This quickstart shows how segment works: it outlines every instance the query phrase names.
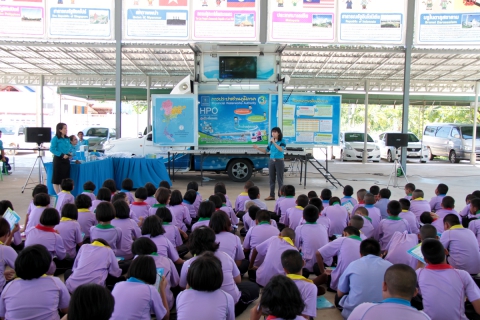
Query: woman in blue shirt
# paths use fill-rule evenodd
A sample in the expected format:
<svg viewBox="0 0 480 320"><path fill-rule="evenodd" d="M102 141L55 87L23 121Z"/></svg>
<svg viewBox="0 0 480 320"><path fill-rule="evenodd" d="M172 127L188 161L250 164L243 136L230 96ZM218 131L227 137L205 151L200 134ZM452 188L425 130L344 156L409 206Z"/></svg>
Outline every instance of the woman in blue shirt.
<svg viewBox="0 0 480 320"><path fill-rule="evenodd" d="M252 146L256 149L266 154L270 151L269 171L270 193L269 197L265 198L265 200L275 200L275 183L278 179L278 190L280 190L283 185L284 169L284 152L286 147L286 143L283 139L283 135L279 127L274 127L271 131L271 139L266 149L261 148L256 145Z"/></svg>
<svg viewBox="0 0 480 320"><path fill-rule="evenodd" d="M60 185L62 180L70 177L70 159L72 159L70 138L67 135L67 125L64 123L58 123L56 127L56 135L52 138L51 142L50 151L54 154L53 162L53 166L52 183L57 194L61 191Z"/></svg>

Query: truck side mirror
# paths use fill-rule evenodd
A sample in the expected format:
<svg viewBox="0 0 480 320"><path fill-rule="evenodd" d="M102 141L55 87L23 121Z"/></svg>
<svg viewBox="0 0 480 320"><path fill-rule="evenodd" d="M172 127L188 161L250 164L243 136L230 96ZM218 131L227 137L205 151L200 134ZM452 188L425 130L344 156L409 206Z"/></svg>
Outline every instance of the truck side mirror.
<svg viewBox="0 0 480 320"><path fill-rule="evenodd" d="M147 139L147 141L152 141L152 134L150 134L152 133L148 134Z"/></svg>

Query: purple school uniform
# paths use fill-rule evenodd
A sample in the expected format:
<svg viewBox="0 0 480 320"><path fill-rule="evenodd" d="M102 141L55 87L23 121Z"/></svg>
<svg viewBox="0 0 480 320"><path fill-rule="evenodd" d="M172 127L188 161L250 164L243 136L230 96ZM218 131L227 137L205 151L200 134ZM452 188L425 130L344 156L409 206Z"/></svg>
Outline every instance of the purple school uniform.
<svg viewBox="0 0 480 320"><path fill-rule="evenodd" d="M381 246L381 250L385 250L391 238L395 232L399 232L403 233L404 231L411 232L408 222L398 217L390 217L381 221L377 230L377 237Z"/></svg>
<svg viewBox="0 0 480 320"><path fill-rule="evenodd" d="M95 199L96 201L96 197L94 193L93 192L83 191L81 194L87 195L89 198L90 196L90 198L92 202L92 204Z"/></svg>
<svg viewBox="0 0 480 320"><path fill-rule="evenodd" d="M289 197L285 197L280 203L279 202L277 215L280 216L279 222L286 225L287 224L285 221L288 209L293 208L296 206L296 199L292 196L287 196Z"/></svg>
<svg viewBox="0 0 480 320"><path fill-rule="evenodd" d="M249 201L250 199L247 192L241 192L237 197L235 203L235 212L244 211L244 208L245 202Z"/></svg>
<svg viewBox="0 0 480 320"><path fill-rule="evenodd" d="M250 228L245 237L243 244L244 249L251 249L250 256L251 257L254 248L261 243L274 236L278 236L279 232L277 228L266 222L262 222L258 225L254 226ZM257 255L257 257L255 260L254 265L261 265L263 262L263 257Z"/></svg>
<svg viewBox="0 0 480 320"><path fill-rule="evenodd" d="M109 247L92 244L85 244L80 247L72 269L73 273L71 275L65 282L69 292L73 292L79 286L83 284L92 283L104 286L108 274L118 278L122 272L118 265L114 252Z"/></svg>
<svg viewBox="0 0 480 320"><path fill-rule="evenodd" d="M258 268L256 274L256 281L259 285L264 286L268 283L273 276L278 275L285 275L285 272L282 266L281 261L281 255L284 251L292 249L298 251L298 249L288 242L282 238L277 236L273 236L255 247L259 255L265 257L263 262Z"/></svg>
<svg viewBox="0 0 480 320"><path fill-rule="evenodd" d="M329 201L330 200L322 200L322 203L324 210L328 207L330 206Z"/></svg>
<svg viewBox="0 0 480 320"><path fill-rule="evenodd" d="M95 211L97 207L101 202L106 202L103 200L99 200L95 199L97 200L92 201L92 207L90 209L91 212L95 213Z"/></svg>
<svg viewBox="0 0 480 320"><path fill-rule="evenodd" d="M422 199L424 198L418 198L410 201L410 211L414 213L417 219L417 221L420 221L420 217L423 212L430 212L431 210L429 202L425 200Z"/></svg>
<svg viewBox="0 0 480 320"><path fill-rule="evenodd" d="M418 260L406 252L411 249L418 244L418 236L415 234L409 234L405 231L406 232L395 232L391 238L389 243L387 244L386 249L388 252L385 259L393 264L405 264L410 266L414 269L416 269L417 263Z"/></svg>
<svg viewBox="0 0 480 320"><path fill-rule="evenodd" d="M221 289L232 296L233 300L235 304L239 301L241 294L237 286L234 281L234 278L240 275L240 271L235 263L232 258L225 253L217 250L214 254L220 261L222 266L223 278ZM184 262L182 267L179 286L182 288L186 288L187 282L187 273L190 266L193 261L195 261L196 257L194 257Z"/></svg>
<svg viewBox="0 0 480 320"><path fill-rule="evenodd" d="M475 217L475 215L472 215L470 211L470 204L468 204L460 211L459 215L462 217L467 217L467 215L470 219L471 218Z"/></svg>
<svg viewBox="0 0 480 320"><path fill-rule="evenodd" d="M132 244L135 239L141 237L141 231L136 222L132 219L126 218L128 219L121 219L115 218L117 219L112 220L111 224L115 227L120 229L122 233L120 245L115 252L116 256L125 258L126 259L130 259L134 257L131 251Z"/></svg>
<svg viewBox="0 0 480 320"><path fill-rule="evenodd" d="M416 218L415 214L414 214L410 211L406 210L402 210L402 211L399 215L399 217L407 221L410 227L411 233L416 234L420 233L419 232L419 224Z"/></svg>
<svg viewBox="0 0 480 320"><path fill-rule="evenodd" d="M94 239L100 238L106 241L115 254L117 254L117 250L119 251L121 247L123 234L121 229L117 227L111 225L106 227L99 228L100 225L90 227L90 235L91 241L96 240Z"/></svg>
<svg viewBox="0 0 480 320"><path fill-rule="evenodd" d="M183 204L187 209L189 213L191 218L196 218L198 214L198 212L193 204L191 204L185 200L183 200Z"/></svg>
<svg viewBox="0 0 480 320"><path fill-rule="evenodd" d="M368 215L371 220L373 226L377 231L380 222L382 219L380 211L378 208L374 207L374 205L365 205L365 207L367 210L369 214Z"/></svg>
<svg viewBox="0 0 480 320"><path fill-rule="evenodd" d="M35 207L36 207L33 202L33 200L31 200L27 209L26 215L27 214L28 216Z"/></svg>
<svg viewBox="0 0 480 320"><path fill-rule="evenodd" d="M436 228L438 233L443 233L444 231L444 225L443 220L446 215L450 214L454 214L458 216L460 221L461 221L461 218L459 214L454 210L447 210L442 208L434 213L437 214L439 218L435 219L432 223L432 225Z"/></svg>
<svg viewBox="0 0 480 320"><path fill-rule="evenodd" d="M148 237L156 244L157 248L157 252L158 254L169 258L170 259L174 262L178 260L179 256L177 250L176 250L174 245L169 241L165 235L159 235L155 237L150 237L150 235L143 235L143 237Z"/></svg>
<svg viewBox="0 0 480 320"><path fill-rule="evenodd" d="M479 247L480 247L480 220L473 220L469 222L468 229L470 229L475 235L476 236Z"/></svg>
<svg viewBox="0 0 480 320"><path fill-rule="evenodd" d="M47 207L36 207L30 212L28 222L25 231L26 236L28 237L29 232L37 225L40 223L40 218L43 212Z"/></svg>
<svg viewBox="0 0 480 320"><path fill-rule="evenodd" d="M408 195L407 195L403 198L408 200L411 201L412 197L412 195L410 194Z"/></svg>
<svg viewBox="0 0 480 320"><path fill-rule="evenodd" d="M236 216L234 211L232 208L225 205L218 210L221 210L225 212L227 214L231 221L231 224L236 226L239 222L239 220L237 216Z"/></svg>
<svg viewBox="0 0 480 320"><path fill-rule="evenodd" d="M57 195L56 208L59 213L61 213L62 209L65 204L75 204L75 199L73 195L70 192L66 191L62 191Z"/></svg>
<svg viewBox="0 0 480 320"><path fill-rule="evenodd" d="M165 235L172 244L176 247L177 247L183 244L183 241L180 234L178 227L177 227L171 223L163 222L163 227L165 231Z"/></svg>
<svg viewBox="0 0 480 320"><path fill-rule="evenodd" d="M284 221L285 226L294 229L298 226L303 218L303 212L304 208L300 206L296 206L291 208L287 209L286 215Z"/></svg>
<svg viewBox="0 0 480 320"><path fill-rule="evenodd" d="M375 320L379 319L400 320L408 319L411 320L431 320L431 318L423 312L411 307L410 302L406 300L393 298L383 300L381 303L363 303L356 307L350 315L348 319L351 320Z"/></svg>
<svg viewBox="0 0 480 320"><path fill-rule="evenodd" d="M387 206L390 201L389 199L385 198L381 198L373 205L380 210L380 212L382 219L384 219L388 218Z"/></svg>
<svg viewBox="0 0 480 320"><path fill-rule="evenodd" d="M279 205L285 198L285 196L280 196L275 202L274 212L278 215L276 216L280 216Z"/></svg>
<svg viewBox="0 0 480 320"><path fill-rule="evenodd" d="M436 212L438 210L442 209L442 205L441 205L443 198L447 195L443 194L440 194L442 195L439 195L432 197L429 203L432 212Z"/></svg>
<svg viewBox="0 0 480 320"><path fill-rule="evenodd" d="M15 250L9 246L1 245L0 246L0 293L1 293L6 282L5 275L4 277L5 266L9 266L10 268L14 269L15 261L17 257L17 254Z"/></svg>
<svg viewBox="0 0 480 320"><path fill-rule="evenodd" d="M232 203L231 202L227 194L225 194L226 202L226 206L233 209Z"/></svg>
<svg viewBox="0 0 480 320"><path fill-rule="evenodd" d="M328 232L324 226L315 222L316 223L309 223L302 225L298 226L295 230L295 244L298 249L302 252L305 263L304 268L313 273L313 266L316 262L316 258L315 255L318 249L329 243Z"/></svg>
<svg viewBox="0 0 480 320"><path fill-rule="evenodd" d="M346 226L348 225L348 221L349 219L347 210L343 207L338 204L335 204L324 209L324 215L330 219L331 224L329 232L329 236L332 236L334 234L341 234Z"/></svg>
<svg viewBox="0 0 480 320"><path fill-rule="evenodd" d="M193 204L194 207L196 212L198 213L199 208L200 204L202 201L202 197L200 193L198 192L197 191L197 195L194 203Z"/></svg>
<svg viewBox="0 0 480 320"><path fill-rule="evenodd" d="M306 279L292 279L295 284L299 290L302 298L305 304L304 310L302 311L302 315L306 315L313 318L316 318L317 312L316 308L317 298L317 292L318 290L316 285Z"/></svg>
<svg viewBox="0 0 480 320"><path fill-rule="evenodd" d="M322 247L317 251L322 255L325 265L331 265L333 261L333 257L336 256L338 257L337 267L332 271L331 276L331 282L330 287L335 290L337 290L338 281L340 277L350 263L360 258L360 248L361 238L354 236L347 237L342 237L331 242Z"/></svg>
<svg viewBox="0 0 480 320"><path fill-rule="evenodd" d="M82 233L78 222L74 220L61 220L59 224L54 228L60 235L63 240L63 242L66 252L66 257L70 259L74 259L76 255L76 247L78 243L82 243L83 241Z"/></svg>
<svg viewBox="0 0 480 320"><path fill-rule="evenodd" d="M216 242L219 243L219 249L217 250L224 252L228 255L235 261L246 259L244 254L243 249L240 238L236 235L229 232L221 232L216 235Z"/></svg>
<svg viewBox="0 0 480 320"><path fill-rule="evenodd" d="M344 197L340 199L342 205L347 202L350 201L354 207L358 204L358 201L354 198L350 196L344 196Z"/></svg>
<svg viewBox="0 0 480 320"><path fill-rule="evenodd" d="M135 278L130 278L126 281L120 282L116 284L112 291L112 295L115 300L115 304L114 311L110 319L115 320L130 319L147 320L151 319L151 313L155 314L157 319L162 319L167 313L167 311L163 305L161 296L155 287Z"/></svg>
<svg viewBox="0 0 480 320"><path fill-rule="evenodd" d="M208 227L210 222L210 218L202 218L208 220L200 220L192 225L191 230L192 232L196 229L202 226L204 226ZM202 219L201 217L200 219Z"/></svg>
<svg viewBox="0 0 480 320"><path fill-rule="evenodd" d="M450 320L455 319L466 320L464 303L466 298L472 302L480 299L480 291L470 275L466 271L454 269L453 267L445 264L439 265L432 265L416 270L419 292L423 298L423 311L433 319L437 320Z"/></svg>
<svg viewBox="0 0 480 320"><path fill-rule="evenodd" d="M231 295L220 289L213 291L214 292L199 291L191 289L182 291L177 297L176 302L177 316L177 320L192 320L190 319L203 320L220 319L231 320L235 320L235 303ZM204 307L208 305L208 309Z"/></svg>
<svg viewBox="0 0 480 320"><path fill-rule="evenodd" d="M32 246L30 245L40 244L46 247L47 251L49 251L52 257L56 256L59 260L63 260L66 256L66 251L64 246L62 237L58 234L57 234L53 228L47 228L43 226L39 225L31 230L28 236L25 241L25 247ZM52 259L52 261L49 269L46 273L50 275L53 275L56 269L56 266ZM48 229L50 231L44 231Z"/></svg>
<svg viewBox="0 0 480 320"><path fill-rule="evenodd" d="M364 225L361 229L360 231L364 234L366 238L370 238L374 237L375 234L375 230L369 217L365 217L361 215L359 215L364 221Z"/></svg>
<svg viewBox="0 0 480 320"><path fill-rule="evenodd" d="M151 197L148 197L145 201L150 207L158 203L155 197L153 196L149 196Z"/></svg>
<svg viewBox="0 0 480 320"><path fill-rule="evenodd" d="M64 309L68 307L70 300L70 295L66 287L59 278L50 276L43 276L39 278L30 280L25 280L18 278L10 282L4 289L1 295L0 302L0 316L6 319L25 320L29 319L42 320L60 320L58 309Z"/></svg>
<svg viewBox="0 0 480 320"><path fill-rule="evenodd" d="M249 216L248 211L243 217L243 222L245 231L248 231L253 225L255 221Z"/></svg>
<svg viewBox="0 0 480 320"><path fill-rule="evenodd" d="M354 215L357 208L361 207L365 207L365 204L363 203L357 203L353 208L351 214L349 215L353 216Z"/></svg>
<svg viewBox="0 0 480 320"><path fill-rule="evenodd" d="M95 217L95 216L90 210L86 209L78 209L78 215L77 222L80 224L80 228L83 233L85 233L85 238L89 238L90 236L90 228L98 223Z"/></svg>
<svg viewBox="0 0 480 320"><path fill-rule="evenodd" d="M471 274L475 274L480 273L480 254L477 240L473 232L458 225L459 226L454 226L450 229L443 232L440 241L449 252L449 256L447 259L448 263L457 269L464 270Z"/></svg>
<svg viewBox="0 0 480 320"><path fill-rule="evenodd" d="M191 223L191 218L187 208L181 204L180 205L170 206L168 207L171 212L173 218L174 216L175 218L175 225L185 232L187 231L187 229L186 225L190 225Z"/></svg>
<svg viewBox="0 0 480 320"><path fill-rule="evenodd" d="M130 216L137 224L140 219L141 218L145 218L151 215L150 210L151 206L149 205L145 202L134 202L130 204Z"/></svg>
<svg viewBox="0 0 480 320"><path fill-rule="evenodd" d="M270 219L270 224L276 228L278 229L278 227L276 221L272 219ZM251 227L258 225L257 224L256 220L253 220L251 224Z"/></svg>
<svg viewBox="0 0 480 320"><path fill-rule="evenodd" d="M125 193L128 200L128 204L129 202L130 204L134 202L134 197L131 192L127 190L121 189L120 192L124 192Z"/></svg>
<svg viewBox="0 0 480 320"><path fill-rule="evenodd" d="M164 274L166 277L167 282L166 289L166 296L168 304L170 310L173 306L174 302L174 296L171 290L172 287L178 286L179 282L179 275L175 266L173 262L168 258L155 253L151 255L155 262L156 268L164 268Z"/></svg>

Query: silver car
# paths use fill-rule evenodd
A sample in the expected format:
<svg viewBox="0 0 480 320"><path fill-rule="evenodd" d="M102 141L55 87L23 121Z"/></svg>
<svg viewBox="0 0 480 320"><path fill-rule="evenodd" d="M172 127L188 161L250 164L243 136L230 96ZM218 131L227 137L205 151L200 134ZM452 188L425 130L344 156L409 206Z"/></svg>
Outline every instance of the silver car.
<svg viewBox="0 0 480 320"><path fill-rule="evenodd" d="M108 141L116 138L116 132L114 128L100 127L90 127L82 130L84 134L84 139L88 140L89 144L89 151L97 151L104 152L104 143Z"/></svg>
<svg viewBox="0 0 480 320"><path fill-rule="evenodd" d="M407 159L419 159L421 163L426 163L428 159L427 147L424 145L422 143L414 133L409 132L408 134L409 136L407 150ZM395 147L390 146L386 146L386 133L400 133L398 132L384 132L379 135L379 139L377 142L380 147L381 157L385 159L390 162L393 162L395 158L394 156L395 154L399 157L401 154L401 148L396 149Z"/></svg>

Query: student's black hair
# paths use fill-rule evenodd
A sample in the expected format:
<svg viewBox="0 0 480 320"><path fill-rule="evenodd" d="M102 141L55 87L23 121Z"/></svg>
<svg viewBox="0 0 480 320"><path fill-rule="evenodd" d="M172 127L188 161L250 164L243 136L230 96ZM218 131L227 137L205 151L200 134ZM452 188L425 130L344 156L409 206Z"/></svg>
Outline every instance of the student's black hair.
<svg viewBox="0 0 480 320"><path fill-rule="evenodd" d="M159 207L161 208L157 208L155 215L162 219L162 222L171 223L173 219L173 217L171 211L166 207Z"/></svg>
<svg viewBox="0 0 480 320"><path fill-rule="evenodd" d="M285 196L285 191L286 185L282 185L280 189L279 190L279 195L281 196Z"/></svg>
<svg viewBox="0 0 480 320"><path fill-rule="evenodd" d="M255 220L256 218L256 214L261 210L258 206L254 205L253 205L249 208L248 209L248 214L252 220Z"/></svg>
<svg viewBox="0 0 480 320"><path fill-rule="evenodd" d="M360 212L361 215L369 217L367 216L369 216L369 212L368 212L367 208L363 207L364 206L360 206L356 208L354 214L356 214L356 212Z"/></svg>
<svg viewBox="0 0 480 320"><path fill-rule="evenodd" d="M423 190L419 189L415 189L412 194L412 199L421 198L425 197L424 196L424 194Z"/></svg>
<svg viewBox="0 0 480 320"><path fill-rule="evenodd" d="M223 274L221 262L216 256L211 252L206 251L195 259L189 267L187 274L187 282L190 287L191 288L198 291L212 292L221 288L223 281Z"/></svg>
<svg viewBox="0 0 480 320"><path fill-rule="evenodd" d="M96 185L91 181L88 181L83 184L83 190L88 191L92 191L92 192L96 189Z"/></svg>
<svg viewBox="0 0 480 320"><path fill-rule="evenodd" d="M259 222L266 222L270 223L271 218L270 213L266 210L259 210L256 214L255 220L257 220Z"/></svg>
<svg viewBox="0 0 480 320"><path fill-rule="evenodd" d="M215 206L216 210L217 209L221 208L223 203L221 199L218 195L211 195L209 198L209 200L213 202Z"/></svg>
<svg viewBox="0 0 480 320"><path fill-rule="evenodd" d="M271 133L275 132L274 131L278 133L278 141L279 141L283 139L283 134L280 128L278 127L274 127L271 129Z"/></svg>
<svg viewBox="0 0 480 320"><path fill-rule="evenodd" d="M37 245L28 246L23 249L18 255L15 261L15 272L18 277L24 280L30 280L39 278L43 275L49 270L52 259L51 255L45 247L45 246L39 244L35 244Z"/></svg>
<svg viewBox="0 0 480 320"><path fill-rule="evenodd" d="M319 211L320 213L323 209L323 203L321 199L317 197L316 197L309 199L309 204L314 205Z"/></svg>
<svg viewBox="0 0 480 320"><path fill-rule="evenodd" d="M134 197L141 200L146 200L148 196L148 194L146 188L142 187L138 187L135 192Z"/></svg>
<svg viewBox="0 0 480 320"><path fill-rule="evenodd" d="M316 192L312 190L313 191L309 191L307 194L307 195L309 199L318 198L318 196Z"/></svg>
<svg viewBox="0 0 480 320"><path fill-rule="evenodd" d="M440 183L439 185L438 183L437 190L439 194L446 194L447 194L447 193L449 189L447 185L442 183Z"/></svg>
<svg viewBox="0 0 480 320"><path fill-rule="evenodd" d="M354 215L350 220L350 225L354 227L359 230L361 230L363 228L364 224L364 219L359 215Z"/></svg>
<svg viewBox="0 0 480 320"><path fill-rule="evenodd" d="M470 206L474 208L477 208L477 211L480 210L480 198L473 198L470 203Z"/></svg>
<svg viewBox="0 0 480 320"><path fill-rule="evenodd" d="M112 221L115 217L115 209L111 203L109 202L100 202L95 210L95 216L97 221L100 222L107 222Z"/></svg>
<svg viewBox="0 0 480 320"><path fill-rule="evenodd" d="M34 188L32 192L32 198L36 197L34 196L41 193L49 194L48 193L48 187L46 185L42 184L37 184Z"/></svg>
<svg viewBox="0 0 480 320"><path fill-rule="evenodd" d="M217 182L214 187L214 194L218 193L219 192L225 194L223 195L227 194L226 187L224 183L222 182Z"/></svg>
<svg viewBox="0 0 480 320"><path fill-rule="evenodd" d="M329 205L332 206L336 203L340 205L341 205L341 201L340 198L333 196L335 197L331 197L329 201Z"/></svg>
<svg viewBox="0 0 480 320"><path fill-rule="evenodd" d="M296 274L302 270L303 266L303 261L302 256L298 250L296 250L290 249L283 252L281 256L281 261L282 267L286 270L288 274Z"/></svg>
<svg viewBox="0 0 480 320"><path fill-rule="evenodd" d="M127 198L127 197L126 193L122 192L117 192L119 193L115 193L111 198L111 202L113 203L120 200L126 202Z"/></svg>
<svg viewBox="0 0 480 320"><path fill-rule="evenodd" d="M216 195L221 199L222 205L226 203L226 199L225 194L221 193L222 192L218 192L214 194Z"/></svg>
<svg viewBox="0 0 480 320"><path fill-rule="evenodd" d="M215 205L212 201L208 200L201 202L199 208L198 213L198 217L201 218L211 218L212 215L215 211L216 210Z"/></svg>
<svg viewBox="0 0 480 320"><path fill-rule="evenodd" d="M365 205L373 205L375 202L375 198L373 194L369 193L367 193L366 195L365 193L364 199Z"/></svg>
<svg viewBox="0 0 480 320"><path fill-rule="evenodd" d="M412 183L407 183L404 188L405 188L412 191L413 192L416 188L416 186Z"/></svg>
<svg viewBox="0 0 480 320"><path fill-rule="evenodd" d="M130 217L130 208L126 201L122 200L118 200L113 202L113 206L115 210L115 217L119 219L129 219Z"/></svg>
<svg viewBox="0 0 480 320"><path fill-rule="evenodd" d="M386 199L390 199L391 195L391 191L390 190L386 188L382 188L379 192L380 197Z"/></svg>
<svg viewBox="0 0 480 320"><path fill-rule="evenodd" d="M187 190L193 189L194 190L197 192L198 192L198 183L194 181L192 181L188 183L187 186Z"/></svg>
<svg viewBox="0 0 480 320"><path fill-rule="evenodd" d="M243 190L248 190L249 188L254 186L254 184L251 180L247 180L249 181L246 181L243 188L245 189Z"/></svg>
<svg viewBox="0 0 480 320"><path fill-rule="evenodd" d="M425 239L436 239L437 235L437 230L433 225L429 224L425 224L420 228L420 232L419 232L421 240L423 241Z"/></svg>
<svg viewBox="0 0 480 320"><path fill-rule="evenodd" d="M82 320L86 319L97 320L109 320L114 310L115 301L110 291L106 287L92 283L84 284L77 287L71 296L70 302L68 308L68 320Z"/></svg>
<svg viewBox="0 0 480 320"><path fill-rule="evenodd" d="M72 191L74 187L74 183L72 179L68 178L64 179L62 179L61 184L61 189L65 191Z"/></svg>
<svg viewBox="0 0 480 320"><path fill-rule="evenodd" d="M2 217L0 217L0 237L2 237L10 234L10 225L8 221Z"/></svg>
<svg viewBox="0 0 480 320"><path fill-rule="evenodd" d="M332 196L332 191L329 189L325 188L321 191L320 198L324 201L330 200L330 199Z"/></svg>
<svg viewBox="0 0 480 320"><path fill-rule="evenodd" d="M154 196L155 193L157 189L155 187L152 183L149 182L144 185L145 189L146 187L147 192L147 196L149 197Z"/></svg>
<svg viewBox="0 0 480 320"><path fill-rule="evenodd" d="M285 196L295 196L295 187L292 185L285 185Z"/></svg>
<svg viewBox="0 0 480 320"><path fill-rule="evenodd" d="M447 208L452 209L455 207L455 201L453 197L449 196L444 196L441 203L443 208Z"/></svg>
<svg viewBox="0 0 480 320"><path fill-rule="evenodd" d="M297 197L296 202L297 206L303 207L303 208L307 206L309 202L308 196L304 194L302 194Z"/></svg>
<svg viewBox="0 0 480 320"><path fill-rule="evenodd" d="M380 245L378 241L374 239L366 239L361 242L360 247L360 254L363 256L372 255L379 256L381 252L381 248Z"/></svg>
<svg viewBox="0 0 480 320"><path fill-rule="evenodd" d="M444 248L442 244L439 240L433 239L426 239L422 241L421 247L421 251L424 257L425 261L426 261L430 264L440 264L444 262L445 260L445 252Z"/></svg>
<svg viewBox="0 0 480 320"><path fill-rule="evenodd" d="M283 237L287 237L291 239L293 242L295 239L295 231L292 229L288 227L285 227L280 233L281 236Z"/></svg>
<svg viewBox="0 0 480 320"><path fill-rule="evenodd" d="M430 212L428 211L426 211L421 214L419 219L422 224L430 224L434 222L433 217L432 217Z"/></svg>
<svg viewBox="0 0 480 320"><path fill-rule="evenodd" d="M90 197L84 194L78 194L75 200L75 205L76 205L78 209L89 209L92 205L92 201Z"/></svg>
<svg viewBox="0 0 480 320"><path fill-rule="evenodd" d="M387 204L387 209L389 214L393 216L398 216L402 211L402 207L399 201L393 200Z"/></svg>
<svg viewBox="0 0 480 320"><path fill-rule="evenodd" d="M443 222L449 224L450 226L459 225L460 223L459 217L455 214L448 214L443 218Z"/></svg>
<svg viewBox="0 0 480 320"><path fill-rule="evenodd" d="M400 203L402 207L402 210L409 210L410 208L410 200L403 198L402 198L398 200Z"/></svg>
<svg viewBox="0 0 480 320"><path fill-rule="evenodd" d="M146 283L147 284L154 285L156 281L156 277L157 273L155 262L151 256L147 255L140 255L135 258L131 264L128 270L127 274L127 278L133 277Z"/></svg>
<svg viewBox="0 0 480 320"><path fill-rule="evenodd" d="M171 194L171 190L163 187L159 187L156 191L155 193L155 197L158 203L161 204L167 204L168 200L169 201Z"/></svg>
<svg viewBox="0 0 480 320"><path fill-rule="evenodd" d="M409 302L414 296L417 285L417 275L415 271L410 266L403 264L396 264L389 267L386 271L384 277L384 282L385 282L389 292L392 296L405 298Z"/></svg>
<svg viewBox="0 0 480 320"><path fill-rule="evenodd" d="M62 138L62 135L61 130L62 130L64 126L68 126L64 123L60 123L62 122L58 123L57 122L56 128L56 132L55 134L57 138ZM65 138L68 138L66 135Z"/></svg>
<svg viewBox="0 0 480 320"><path fill-rule="evenodd" d="M163 180L159 183L159 187L163 187L169 189L170 189L171 186L169 182L165 180Z"/></svg>
<svg viewBox="0 0 480 320"><path fill-rule="evenodd" d="M46 207L47 206L50 204L50 197L48 194L44 193L39 193L34 196L33 203L36 206Z"/></svg>
<svg viewBox="0 0 480 320"><path fill-rule="evenodd" d="M248 189L248 195L251 200L253 200L257 199L260 193L260 191L258 187L256 186L254 186Z"/></svg>
<svg viewBox="0 0 480 320"><path fill-rule="evenodd" d="M183 199L189 203L189 204L193 204L196 200L197 194L195 190L191 189L189 189L184 195Z"/></svg>
<svg viewBox="0 0 480 320"><path fill-rule="evenodd" d="M357 198L361 199L363 200L365 195L367 194L367 190L362 188L362 189L357 190Z"/></svg>
<svg viewBox="0 0 480 320"><path fill-rule="evenodd" d="M380 190L380 187L376 185L374 185L370 187L369 192L374 195L378 195Z"/></svg>
<svg viewBox="0 0 480 320"><path fill-rule="evenodd" d="M67 218L75 220L79 219L78 218L78 211L77 206L73 204L68 203L64 205L61 212L61 217Z"/></svg>
<svg viewBox="0 0 480 320"><path fill-rule="evenodd" d="M113 194L117 192L117 189L115 181L112 179L108 179L104 181L102 187L106 188L110 190L111 194Z"/></svg>
<svg viewBox="0 0 480 320"><path fill-rule="evenodd" d="M162 225L163 222L158 216L154 215L146 218L145 218L141 231L143 236L144 235L150 235L150 238L153 238L157 236L162 235L166 232L165 231Z"/></svg>
<svg viewBox="0 0 480 320"><path fill-rule="evenodd" d="M474 194L468 194L465 198L465 202L468 202L475 198L473 195Z"/></svg>
<svg viewBox="0 0 480 320"><path fill-rule="evenodd" d="M231 221L227 214L224 211L218 210L212 214L209 224L209 226L217 235L221 232L225 231L229 232L231 229Z"/></svg>
<svg viewBox="0 0 480 320"><path fill-rule="evenodd" d="M133 185L133 180L129 178L125 178L122 182L121 185L121 189L128 191L132 191L133 189L134 183Z"/></svg>
<svg viewBox="0 0 480 320"><path fill-rule="evenodd" d="M343 232L345 232L350 235L353 235L360 236L360 233L358 229L352 226L348 226L344 228Z"/></svg>
<svg viewBox="0 0 480 320"><path fill-rule="evenodd" d="M297 286L292 280L283 275L277 275L272 277L263 290L260 300L260 307L263 314L271 315L279 318L288 319L295 319L296 317L301 315L305 307L305 303Z"/></svg>
<svg viewBox="0 0 480 320"><path fill-rule="evenodd" d="M188 241L188 246L189 250L192 255L198 255L203 253L207 251L216 252L219 247L219 243L215 242L216 238L215 233L211 228L203 226L195 229L190 235Z"/></svg>
<svg viewBox="0 0 480 320"><path fill-rule="evenodd" d="M350 185L345 185L343 190L343 194L346 196L352 196L354 192L354 190L352 186Z"/></svg>
<svg viewBox="0 0 480 320"><path fill-rule="evenodd" d="M319 211L317 207L311 204L306 206L305 207L303 211L303 218L304 218L306 222L312 223L316 222L319 216Z"/></svg>
<svg viewBox="0 0 480 320"><path fill-rule="evenodd" d="M170 203L169 201L170 206L174 206L182 204L183 200L183 198L182 193L178 190L173 190L170 196Z"/></svg>
<svg viewBox="0 0 480 320"><path fill-rule="evenodd" d="M41 214L39 222L44 226L55 226L59 224L60 222L60 217L58 211L54 208L46 208Z"/></svg>
<svg viewBox="0 0 480 320"><path fill-rule="evenodd" d="M12 210L14 210L13 205L9 200L4 200L0 201L0 216L3 216L7 209L10 208Z"/></svg>
<svg viewBox="0 0 480 320"><path fill-rule="evenodd" d="M98 192L97 195L97 200L106 201L110 202L111 200L112 194L109 188L101 187Z"/></svg>
<svg viewBox="0 0 480 320"><path fill-rule="evenodd" d="M476 190L472 192L472 195L476 198L480 198L480 190Z"/></svg>
<svg viewBox="0 0 480 320"><path fill-rule="evenodd" d="M156 245L150 238L146 237L140 237L135 240L132 244L132 248L131 249L133 254L136 255L149 255L153 253L156 253L158 249Z"/></svg>

